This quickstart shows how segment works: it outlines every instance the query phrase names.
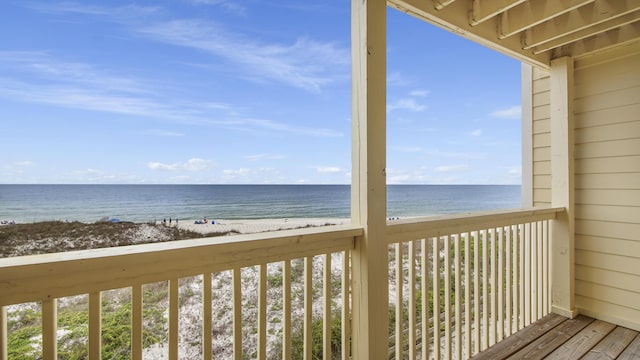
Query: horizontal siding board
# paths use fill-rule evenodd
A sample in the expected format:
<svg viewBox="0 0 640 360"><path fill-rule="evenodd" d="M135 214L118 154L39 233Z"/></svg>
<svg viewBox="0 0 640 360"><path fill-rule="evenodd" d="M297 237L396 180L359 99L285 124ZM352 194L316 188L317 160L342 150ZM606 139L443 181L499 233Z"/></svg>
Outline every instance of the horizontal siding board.
<svg viewBox="0 0 640 360"><path fill-rule="evenodd" d="M640 54L635 54L637 55L620 58L597 67L597 71L589 71L592 69L577 69L575 72L575 78L574 82L575 88L574 96L577 98L592 96L621 89L631 88L640 86L640 71L628 71L637 67L640 62Z"/></svg>
<svg viewBox="0 0 640 360"><path fill-rule="evenodd" d="M551 190L549 189L534 189L533 197L534 203L543 203L547 205L551 204Z"/></svg>
<svg viewBox="0 0 640 360"><path fill-rule="evenodd" d="M627 122L601 126L584 128L575 130L575 143L577 144L594 142L632 139L636 139L640 138L640 121L630 121L632 122Z"/></svg>
<svg viewBox="0 0 640 360"><path fill-rule="evenodd" d="M640 276L640 259L635 257L631 257L608 254L601 253L577 249L575 255L576 265L582 265L629 274L633 276Z"/></svg>
<svg viewBox="0 0 640 360"><path fill-rule="evenodd" d="M545 104L550 104L550 93L548 90L547 92L543 92L535 94L533 94L533 106L537 106Z"/></svg>
<svg viewBox="0 0 640 360"><path fill-rule="evenodd" d="M575 218L582 220L591 220L615 222L619 222L640 224L640 207L624 206L596 205L581 205L575 207Z"/></svg>
<svg viewBox="0 0 640 360"><path fill-rule="evenodd" d="M602 320L618 324L635 330L640 331L640 311L615 304L608 303L597 299L576 295L575 299L576 305L580 310L580 313L589 316L595 317Z"/></svg>
<svg viewBox="0 0 640 360"><path fill-rule="evenodd" d="M550 121L547 117L546 119L537 120L533 121L533 134L551 133L550 132Z"/></svg>
<svg viewBox="0 0 640 360"><path fill-rule="evenodd" d="M550 87L550 77L545 77L540 79L533 81L533 85L532 90L533 88L533 94L543 93L541 92L549 91Z"/></svg>
<svg viewBox="0 0 640 360"><path fill-rule="evenodd" d="M628 256L631 254L639 254L635 257L640 257L640 241L638 240L618 239L603 237L579 235L576 236L575 245L576 249L614 255L624 256Z"/></svg>
<svg viewBox="0 0 640 360"><path fill-rule="evenodd" d="M537 161L550 160L550 147L544 147L542 148L534 148L533 151L533 161Z"/></svg>
<svg viewBox="0 0 640 360"><path fill-rule="evenodd" d="M612 287L629 290L636 293L640 293L640 276L608 270L606 269L597 268L581 265L576 265L575 269L576 279L579 280Z"/></svg>
<svg viewBox="0 0 640 360"><path fill-rule="evenodd" d="M533 163L533 173L539 175L550 175L551 173L551 162L549 161L537 161Z"/></svg>
<svg viewBox="0 0 640 360"><path fill-rule="evenodd" d="M575 204L582 204L607 205L622 206L640 206L640 189L622 190L624 189L577 189L575 192Z"/></svg>
<svg viewBox="0 0 640 360"><path fill-rule="evenodd" d="M582 113L575 116L575 129L613 124L632 121L640 121L640 102L627 105Z"/></svg>
<svg viewBox="0 0 640 360"><path fill-rule="evenodd" d="M575 222L575 231L576 235L586 235L621 239L634 240L638 240L640 235L640 224L634 223L624 223L589 220L583 220L577 219Z"/></svg>
<svg viewBox="0 0 640 360"><path fill-rule="evenodd" d="M533 72L532 77L534 81L537 80L547 78L551 77L550 76L550 72L546 70L535 67L533 67Z"/></svg>
<svg viewBox="0 0 640 360"><path fill-rule="evenodd" d="M608 173L606 174L599 174L579 175L575 177L575 189L638 189L640 185L640 173Z"/></svg>
<svg viewBox="0 0 640 360"><path fill-rule="evenodd" d="M634 88L620 89L597 95L574 99L574 113L578 114L586 112L624 106L636 103L640 97L640 87L632 87Z"/></svg>
<svg viewBox="0 0 640 360"><path fill-rule="evenodd" d="M551 188L551 175L534 175L533 178L533 184L534 188L538 188L536 189L543 188L547 189Z"/></svg>
<svg viewBox="0 0 640 360"><path fill-rule="evenodd" d="M635 139L620 140L613 142L608 141L604 142L598 142L586 144L579 144L575 145L575 159L588 158L597 158L621 156L629 156L640 155L640 139Z"/></svg>
<svg viewBox="0 0 640 360"><path fill-rule="evenodd" d="M550 121L550 105L547 103L543 104L533 104L532 118L534 122L541 121Z"/></svg>
<svg viewBox="0 0 640 360"><path fill-rule="evenodd" d="M575 173L580 174L616 173L640 172L640 155L635 155L633 156L626 156L602 158L593 158L579 159L575 160Z"/></svg>
<svg viewBox="0 0 640 360"><path fill-rule="evenodd" d="M640 310L640 293L623 289L592 283L579 280L576 280L575 284L576 288L576 294L582 296L592 298L630 308L636 310Z"/></svg>
<svg viewBox="0 0 640 360"><path fill-rule="evenodd" d="M551 144L551 138L550 133L543 133L539 134L534 134L533 137L533 147L536 148L545 147L549 147Z"/></svg>

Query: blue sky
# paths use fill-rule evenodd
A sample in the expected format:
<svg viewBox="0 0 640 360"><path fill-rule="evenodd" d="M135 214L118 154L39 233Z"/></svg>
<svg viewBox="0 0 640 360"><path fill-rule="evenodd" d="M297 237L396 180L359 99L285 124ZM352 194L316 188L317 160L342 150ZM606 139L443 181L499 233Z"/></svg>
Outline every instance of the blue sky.
<svg viewBox="0 0 640 360"><path fill-rule="evenodd" d="M350 4L348 0L293 1L287 0L46 1L4 0L0 20L0 183L122 183L349 184L351 175L350 126ZM520 117L520 63L390 8L388 12L387 117L387 180L388 184L519 184L521 180Z"/></svg>

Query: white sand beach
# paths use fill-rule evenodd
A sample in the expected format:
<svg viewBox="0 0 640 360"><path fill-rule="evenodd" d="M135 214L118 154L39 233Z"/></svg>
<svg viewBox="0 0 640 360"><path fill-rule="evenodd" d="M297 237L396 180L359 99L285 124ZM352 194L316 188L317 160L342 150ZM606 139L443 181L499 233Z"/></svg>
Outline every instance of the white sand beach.
<svg viewBox="0 0 640 360"><path fill-rule="evenodd" d="M179 228L205 234L214 232L217 233L232 233L247 234L310 227L334 225L342 225L350 223L350 219L346 218L284 218L280 219L251 219L231 220L219 219L209 220L204 224L197 224L195 220L179 220L178 225ZM176 222L173 220L171 226L176 226Z"/></svg>

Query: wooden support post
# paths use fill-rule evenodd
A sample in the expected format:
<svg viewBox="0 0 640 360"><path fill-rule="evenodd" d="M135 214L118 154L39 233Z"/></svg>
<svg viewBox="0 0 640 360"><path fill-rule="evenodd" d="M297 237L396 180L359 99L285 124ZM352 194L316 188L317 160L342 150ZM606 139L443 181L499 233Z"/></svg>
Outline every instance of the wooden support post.
<svg viewBox="0 0 640 360"><path fill-rule="evenodd" d="M8 327L7 308L4 306L0 306L0 360L8 360Z"/></svg>
<svg viewBox="0 0 640 360"><path fill-rule="evenodd" d="M352 0L352 165L351 210L352 224L364 227L364 235L357 240L352 256L353 273L353 359L386 359L388 355L388 248L386 238L386 58L386 0Z"/></svg>
<svg viewBox="0 0 640 360"><path fill-rule="evenodd" d="M552 271L552 311L561 315L572 318L578 314L574 306L574 200L574 142L573 103L573 59L569 57L561 57L551 61L550 91L551 141L552 206L566 208L552 223L551 267Z"/></svg>

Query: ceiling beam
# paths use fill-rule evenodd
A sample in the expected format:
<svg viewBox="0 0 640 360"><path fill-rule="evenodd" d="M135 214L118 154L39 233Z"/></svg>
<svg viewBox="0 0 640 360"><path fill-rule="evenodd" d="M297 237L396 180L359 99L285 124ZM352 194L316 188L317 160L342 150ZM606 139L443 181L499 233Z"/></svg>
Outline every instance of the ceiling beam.
<svg viewBox="0 0 640 360"><path fill-rule="evenodd" d="M434 4L434 0L387 0L387 4L391 7L459 35L487 47L495 50L529 64L545 69L549 69L550 54L546 53L535 55L529 50L522 49L521 42L518 37L512 37L499 41L497 38L497 29L495 20L483 22L473 27L468 22L468 13L469 9L467 1L456 1L441 10L436 10Z"/></svg>
<svg viewBox="0 0 640 360"><path fill-rule="evenodd" d="M559 16L529 29L524 32L522 48L527 49L539 46L542 44L598 24L640 9L640 0L596 0L595 2L576 9L573 11Z"/></svg>
<svg viewBox="0 0 640 360"><path fill-rule="evenodd" d="M558 16L595 1L596 0L530 0L498 15L498 37L501 39L508 37Z"/></svg>
<svg viewBox="0 0 640 360"><path fill-rule="evenodd" d="M475 26L497 15L502 12L521 4L525 3L528 0L473 0L472 4L472 8L469 21L470 25Z"/></svg>
<svg viewBox="0 0 640 360"><path fill-rule="evenodd" d="M533 53L537 54L571 43L620 27L640 20L640 11L636 11L599 23L594 26L585 28L581 30L545 43L540 46L533 47Z"/></svg>
<svg viewBox="0 0 640 360"><path fill-rule="evenodd" d="M553 58L560 57L569 54L575 58L587 55L613 47L622 45L629 43L640 42L640 22L635 22L589 38L575 42L569 45L554 49L552 54Z"/></svg>
<svg viewBox="0 0 640 360"><path fill-rule="evenodd" d="M437 10L441 10L455 1L456 0L434 0L434 6Z"/></svg>

